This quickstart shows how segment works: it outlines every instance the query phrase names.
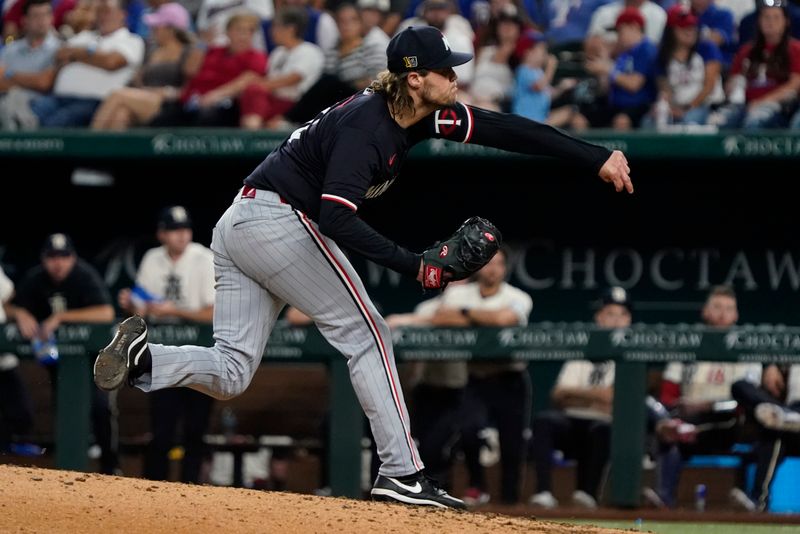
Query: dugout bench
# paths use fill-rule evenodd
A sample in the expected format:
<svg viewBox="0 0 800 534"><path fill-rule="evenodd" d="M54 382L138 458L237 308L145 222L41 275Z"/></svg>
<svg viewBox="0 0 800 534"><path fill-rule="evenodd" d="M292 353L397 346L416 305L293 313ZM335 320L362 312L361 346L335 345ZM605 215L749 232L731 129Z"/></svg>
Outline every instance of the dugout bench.
<svg viewBox="0 0 800 534"><path fill-rule="evenodd" d="M612 360L617 361L611 447L610 503L619 507L639 506L645 426L646 364L656 362L683 361L720 361L800 363L800 328L774 327L738 327L725 331L698 326L635 325L629 329L603 330L586 323L538 323L525 327L503 328L403 328L393 333L397 361L518 360L532 362L534 379L536 366L575 359ZM265 352L266 362L326 362L331 382L331 419L328 451L331 487L334 495L358 497L361 465L362 413L350 383L346 360L329 345L314 327L296 328L278 327L273 332ZM60 359L56 422L56 465L63 469L85 470L87 466L91 377L87 353L94 353L106 344L114 331L114 325L63 324L58 332ZM211 328L206 325L154 325L149 328L150 341L157 343L210 345L213 341ZM0 350L31 357L30 344L22 338L14 323L0 328Z"/></svg>

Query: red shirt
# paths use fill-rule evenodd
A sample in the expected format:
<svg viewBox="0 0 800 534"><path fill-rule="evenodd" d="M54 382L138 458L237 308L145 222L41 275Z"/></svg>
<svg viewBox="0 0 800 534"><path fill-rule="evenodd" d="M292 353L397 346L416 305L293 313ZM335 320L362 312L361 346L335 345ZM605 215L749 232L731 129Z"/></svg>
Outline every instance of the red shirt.
<svg viewBox="0 0 800 534"><path fill-rule="evenodd" d="M181 101L185 103L195 94L202 95L233 80L248 70L264 76L267 66L267 57L265 53L254 49L250 49L234 55L230 53L226 47L215 47L209 49L206 53L202 64L197 74L191 79L181 95Z"/></svg>
<svg viewBox="0 0 800 534"><path fill-rule="evenodd" d="M788 81L791 73L800 73L800 41L791 38L788 43L790 62L789 72L785 73L768 72L764 64L753 71L745 67L749 60L748 56L753 46L752 41L741 46L732 63L731 75L744 73L747 79L746 94L746 101L750 102L762 97ZM767 45L764 50L767 57L773 52L774 46Z"/></svg>

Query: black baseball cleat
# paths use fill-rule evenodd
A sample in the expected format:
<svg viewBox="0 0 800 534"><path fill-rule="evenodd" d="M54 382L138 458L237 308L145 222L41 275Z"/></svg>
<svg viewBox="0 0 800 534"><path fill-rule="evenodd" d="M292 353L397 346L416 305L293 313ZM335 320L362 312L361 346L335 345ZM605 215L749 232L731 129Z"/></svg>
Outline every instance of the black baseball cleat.
<svg viewBox="0 0 800 534"><path fill-rule="evenodd" d="M400 478L378 475L371 492L372 499L378 501L397 502L407 504L466 510L466 504L461 500L450 496L445 490L441 489L435 481L426 476L421 471L412 476Z"/></svg>
<svg viewBox="0 0 800 534"><path fill-rule="evenodd" d="M94 381L99 388L108 391L116 390L122 386L127 380L130 385L132 379L148 371L151 366L150 353L147 343L147 327L145 322L140 316L132 316L120 324L114 337L110 344L100 351L94 365Z"/></svg>

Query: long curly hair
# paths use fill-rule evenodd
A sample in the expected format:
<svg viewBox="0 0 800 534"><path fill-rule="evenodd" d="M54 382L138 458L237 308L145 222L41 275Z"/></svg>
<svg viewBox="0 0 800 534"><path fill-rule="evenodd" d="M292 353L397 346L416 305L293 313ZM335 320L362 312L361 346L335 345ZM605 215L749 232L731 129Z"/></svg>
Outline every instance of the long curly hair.
<svg viewBox="0 0 800 534"><path fill-rule="evenodd" d="M385 94L391 113L394 117L402 117L414 113L414 102L409 92L408 84L406 83L407 73L392 73L386 69L378 74L376 79L371 82L369 88L372 92ZM427 71L421 69L416 71L423 76L427 75Z"/></svg>
<svg viewBox="0 0 800 534"><path fill-rule="evenodd" d="M791 37L791 22L786 9L781 8L787 24L780 41L771 55L767 54L765 37L759 26L753 46L748 55L746 65L743 65L743 72L748 79L752 79L758 77L760 66L766 65L766 75L770 78L783 81L788 80L790 73L790 61L788 44Z"/></svg>

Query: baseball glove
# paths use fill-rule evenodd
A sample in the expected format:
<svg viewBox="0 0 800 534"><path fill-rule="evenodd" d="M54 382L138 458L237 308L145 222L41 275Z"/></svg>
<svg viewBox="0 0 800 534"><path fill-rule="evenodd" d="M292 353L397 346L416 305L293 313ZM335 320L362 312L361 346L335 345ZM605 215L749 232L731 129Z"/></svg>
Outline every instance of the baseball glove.
<svg viewBox="0 0 800 534"><path fill-rule="evenodd" d="M451 237L445 241L439 242L424 251L422 255L423 271L423 277L422 284L425 289L443 289L451 281L465 279L480 269L489 262L498 250L502 241L502 237L499 231L491 222L479 217L471 217L465 221Z"/></svg>

